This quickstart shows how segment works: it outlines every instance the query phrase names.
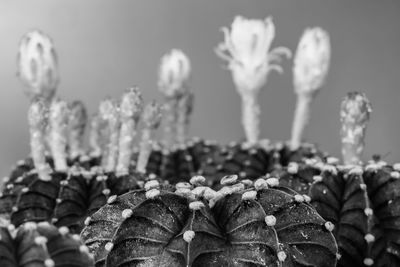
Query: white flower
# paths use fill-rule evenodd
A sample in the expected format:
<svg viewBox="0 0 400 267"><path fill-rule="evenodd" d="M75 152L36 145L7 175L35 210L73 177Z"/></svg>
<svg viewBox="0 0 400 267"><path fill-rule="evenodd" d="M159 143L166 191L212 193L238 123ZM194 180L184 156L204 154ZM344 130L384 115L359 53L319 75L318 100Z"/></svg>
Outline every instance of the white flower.
<svg viewBox="0 0 400 267"><path fill-rule="evenodd" d="M232 23L230 32L226 27L222 28L225 38L224 42L220 43L216 50L217 55L228 62L228 67L232 73L234 82L240 93L248 93L257 91L265 85L268 73L272 70L282 72L282 67L274 63L280 63L281 55L291 56L290 50L284 47L279 47L275 48L270 51L270 47L275 35L275 27L271 17L267 17L265 20L247 19L238 15Z"/></svg>
<svg viewBox="0 0 400 267"><path fill-rule="evenodd" d="M20 43L18 57L19 77L25 84L29 86L32 91L27 93L33 97L39 95L49 100L53 97L57 86L59 82L59 76L57 68L57 59L52 40L46 35L41 32L36 30L28 33L23 37Z"/></svg>
<svg viewBox="0 0 400 267"><path fill-rule="evenodd" d="M158 85L160 90L168 97L174 97L183 94L186 90L186 83L190 76L191 68L190 62L188 58L181 50L174 49L169 53L162 57L159 69L159 78Z"/></svg>
<svg viewBox="0 0 400 267"><path fill-rule="evenodd" d="M331 49L329 36L327 32L320 28L319 27L306 29L301 38L298 45L294 61L294 65L293 69L295 89L298 93L305 92L303 93L311 94L319 89L323 84L328 72L330 60Z"/></svg>

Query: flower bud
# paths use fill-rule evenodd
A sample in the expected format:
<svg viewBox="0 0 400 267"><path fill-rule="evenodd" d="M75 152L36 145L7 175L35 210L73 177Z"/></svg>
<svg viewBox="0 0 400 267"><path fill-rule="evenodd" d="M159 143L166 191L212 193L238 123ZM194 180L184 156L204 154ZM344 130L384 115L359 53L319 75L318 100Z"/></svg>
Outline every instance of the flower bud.
<svg viewBox="0 0 400 267"><path fill-rule="evenodd" d="M39 96L45 98L48 102L53 98L57 86L59 82L59 76L57 66L57 57L52 40L46 35L39 31L35 30L26 34L22 39L20 43L17 63L19 68L18 75L24 84L28 86L30 90L26 93L32 98Z"/></svg>
<svg viewBox="0 0 400 267"><path fill-rule="evenodd" d="M331 49L329 36L327 32L320 28L316 27L317 28L309 28L305 30L299 42L294 60L294 65L293 69L295 90L297 94L314 94L320 89L324 82L328 72L330 60Z"/></svg>
<svg viewBox="0 0 400 267"><path fill-rule="evenodd" d="M166 97L175 97L180 96L185 93L187 80L189 79L191 68L190 62L188 58L181 50L174 49L169 53L162 57L159 69L159 79L158 84L160 91L165 94Z"/></svg>
<svg viewBox="0 0 400 267"><path fill-rule="evenodd" d="M360 163L363 150L364 149L366 128L369 120L370 114L372 111L371 105L365 94L355 92L347 94L341 105L340 118L342 126L341 130L342 148L343 159L345 164L356 165Z"/></svg>

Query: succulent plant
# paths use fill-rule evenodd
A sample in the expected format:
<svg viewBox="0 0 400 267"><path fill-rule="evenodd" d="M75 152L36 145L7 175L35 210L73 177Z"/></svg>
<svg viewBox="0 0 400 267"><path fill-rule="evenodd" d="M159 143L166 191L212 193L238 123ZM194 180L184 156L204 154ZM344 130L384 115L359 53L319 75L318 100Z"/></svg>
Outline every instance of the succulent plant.
<svg viewBox="0 0 400 267"><path fill-rule="evenodd" d="M194 95L189 88L189 81L191 69L190 59L180 50L174 49L163 56L160 63L158 75L158 84L159 90L164 96L165 100L162 125L164 132L161 143L154 140L146 169L147 173L154 174L172 183L183 181L187 181L197 172L207 155L218 148L214 142L197 138L188 138L190 120L190 116L193 110L194 99Z"/></svg>
<svg viewBox="0 0 400 267"><path fill-rule="evenodd" d="M341 104L341 117L342 127L341 132L343 148L343 165L339 165L339 161L333 158L329 158L327 163L312 161L303 164L293 163L283 170L272 175L280 176L280 185L287 186L303 194L308 194L311 199L311 203L323 218L332 222L335 226L333 232L338 243L340 258L337 266L398 266L400 262L400 237L399 233L400 217L397 203L400 198L400 166L396 164L391 166L377 158L364 165L361 157L365 145L364 140L371 109L370 103L364 94L354 92L348 94Z"/></svg>
<svg viewBox="0 0 400 267"><path fill-rule="evenodd" d="M17 228L10 224L0 222L0 265L6 267L32 266L45 267L67 266L86 267L94 266L93 258L88 249L80 240L79 235L71 235L67 227L62 227L58 228L46 222L42 222L38 223L30 222L24 224Z"/></svg>
<svg viewBox="0 0 400 267"><path fill-rule="evenodd" d="M152 130L160 121L160 108L155 102L151 103L145 108L143 119L147 126L143 130L143 136L141 152L136 167L138 171L130 169L131 164L130 160L132 144L125 138L133 133L124 127L132 126L130 119L134 120L140 115L142 102L139 90L133 89L128 91L123 95L121 107L122 122L120 135L120 127L118 123L120 117L112 101L106 100L100 110L109 122L106 127L109 131L116 130L118 134L108 135L108 149L101 159L103 164L88 170L79 165L79 162L72 166L67 165L68 115L66 101L53 100L49 110L43 99L33 100L29 110L29 118L31 133L31 147L34 169L28 171L17 179L7 182L0 198L0 214L16 226L29 222L49 221L58 226L69 226L72 232L79 232L83 225L85 218L106 203L109 196L122 194L130 190L139 188L148 178L143 171L146 165L149 152L148 140ZM54 166L50 166L46 161L45 153L46 135L51 136L49 144ZM46 123L50 123L50 130L47 130Z"/></svg>
<svg viewBox="0 0 400 267"><path fill-rule="evenodd" d="M49 36L38 30L34 30L25 34L21 39L19 45L19 49L17 57L18 72L18 76L27 89L25 91L30 101L38 98L42 98L45 105L48 107L54 98L59 81L57 56L53 42ZM14 180L33 168L33 163L32 158L28 158L17 162L10 175L7 180ZM48 163L52 163L50 158L47 158Z"/></svg>
<svg viewBox="0 0 400 267"><path fill-rule="evenodd" d="M275 70L281 73L283 70L278 64L283 56L290 57L291 53L288 48L282 47L273 48L270 52L270 47L275 35L275 26L271 17L261 20L247 19L239 16L234 19L231 29L225 28L222 29L225 38L224 42L219 45L216 50L217 55L228 62L228 68L232 74L233 81L240 96L242 101L242 123L246 137L244 142L232 142L207 158L200 169L199 174L206 176L212 184L218 183L218 180L225 175L236 173L243 177L254 179L268 172L273 164L273 154L272 147L268 140L260 140L260 131L259 127L261 110L258 101L258 97L261 90L266 84L268 75L271 70Z"/></svg>
<svg viewBox="0 0 400 267"><path fill-rule="evenodd" d="M253 185L249 184L237 183L237 176L224 177L221 182L224 186L217 192L203 185L206 181L201 175L191 178L190 183L177 183L175 192L164 190L156 181L148 182L143 190L134 190L111 200L97 212L91 216L81 236L95 257L96 266L328 266L335 266L337 249L335 241L331 233L332 224L323 220L311 206L305 202L305 198L288 189L275 187L276 179L259 179Z"/></svg>

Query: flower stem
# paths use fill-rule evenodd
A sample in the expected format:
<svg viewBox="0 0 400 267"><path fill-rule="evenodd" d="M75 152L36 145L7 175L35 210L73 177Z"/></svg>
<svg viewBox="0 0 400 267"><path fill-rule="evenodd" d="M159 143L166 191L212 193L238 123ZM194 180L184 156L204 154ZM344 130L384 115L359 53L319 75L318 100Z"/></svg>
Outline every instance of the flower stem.
<svg viewBox="0 0 400 267"><path fill-rule="evenodd" d="M87 114L86 109L84 105L81 101L73 101L70 105L69 112L70 110L69 119L69 158L74 159L82 155L83 155L84 139L84 134L87 121Z"/></svg>
<svg viewBox="0 0 400 267"><path fill-rule="evenodd" d="M90 155L94 157L98 157L101 155L102 151L102 137L101 139L102 125L105 125L104 124L98 114L94 114L91 119L90 122L89 143L90 151Z"/></svg>
<svg viewBox="0 0 400 267"><path fill-rule="evenodd" d="M50 109L50 116L49 120L50 126L50 137L49 142L51 152L53 157L55 169L57 171L64 172L68 169L67 162L67 140L68 118L68 107L65 101L56 100L51 103Z"/></svg>
<svg viewBox="0 0 400 267"><path fill-rule="evenodd" d="M30 128L30 140L31 152L35 168L38 173L39 179L47 181L51 180L50 172L50 168L46 161L45 155L46 147L45 145L48 110L46 105L43 100L33 100L29 108L28 115L29 124Z"/></svg>
<svg viewBox="0 0 400 267"><path fill-rule="evenodd" d="M118 163L116 169L117 175L124 175L128 173L130 164L133 147L133 142L136 135L137 134L136 129L137 124L134 120L124 121L121 125L119 141L119 148Z"/></svg>
<svg viewBox="0 0 400 267"><path fill-rule="evenodd" d="M371 107L369 101L363 93L353 92L348 94L342 103L341 108L341 114L340 114L342 126L341 130L342 148L343 161L345 165L359 165L362 163L362 159L361 159L365 144L365 140L366 128L372 108Z"/></svg>
<svg viewBox="0 0 400 267"><path fill-rule="evenodd" d="M257 100L257 94L250 93L252 94L242 94L242 123L246 137L247 142L252 145L256 144L259 141L260 131L259 127L260 123L260 113L261 113L259 104Z"/></svg>
<svg viewBox="0 0 400 267"><path fill-rule="evenodd" d="M180 145L185 144L188 134L189 127L190 121L190 116L192 112L193 108L193 94L189 92L188 92L179 99L178 106L177 118L176 129L176 140L178 145Z"/></svg>
<svg viewBox="0 0 400 267"><path fill-rule="evenodd" d="M153 137L154 131L159 127L161 120L161 107L154 101L153 101L147 105L144 110L143 115L143 120L145 125L142 131L142 135L140 145L140 150L138 158L136 167L136 171L143 173L145 173L150 154L152 149Z"/></svg>
<svg viewBox="0 0 400 267"><path fill-rule="evenodd" d="M299 94L297 100L296 108L294 114L294 118L292 128L291 138L290 145L291 150L296 150L300 147L303 140L305 129L309 122L310 118L311 109L311 105L313 98L311 95L303 95Z"/></svg>
<svg viewBox="0 0 400 267"><path fill-rule="evenodd" d="M119 117L118 108L116 103L110 99L108 99L103 101L100 105L100 112L102 119L106 122L105 130L107 131L106 135L107 141L103 150L102 161L102 166L106 172L111 172L115 171L115 169L117 162L118 155L119 133L120 121Z"/></svg>
<svg viewBox="0 0 400 267"><path fill-rule="evenodd" d="M164 134L163 139L165 147L168 149L172 148L175 144L176 137L177 121L178 113L177 115L178 106L178 102L177 98L173 97L175 98L169 98L166 100L165 107L165 115Z"/></svg>
<svg viewBox="0 0 400 267"><path fill-rule="evenodd" d="M123 95L122 100L120 106L120 118L121 122L119 138L119 148L118 163L116 169L117 175L120 176L128 174L130 165L133 148L133 142L135 137L137 133L136 129L142 110L143 102L141 94L139 88L131 88Z"/></svg>

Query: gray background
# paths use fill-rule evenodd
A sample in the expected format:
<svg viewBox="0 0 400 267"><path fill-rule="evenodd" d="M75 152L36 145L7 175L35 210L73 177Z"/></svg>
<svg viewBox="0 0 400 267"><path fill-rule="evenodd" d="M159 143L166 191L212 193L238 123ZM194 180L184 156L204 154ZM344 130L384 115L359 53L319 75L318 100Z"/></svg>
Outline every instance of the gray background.
<svg viewBox="0 0 400 267"><path fill-rule="evenodd" d="M102 1L98 0L72 1L37 0L33 1L2 0L0 4L0 127L0 175L7 175L12 164L28 155L29 143L26 115L28 103L16 74L16 52L20 37L30 29L40 28L54 38L59 57L61 78L59 95L68 100L79 98L86 102L90 111L94 111L99 101L107 95L118 96L127 87L136 84L142 88L146 100L161 99L156 87L157 67L160 57L172 48L180 48L190 56L194 72L191 84L196 96L196 103L191 130L191 134L226 142L242 138L243 134L240 122L240 100L233 86L229 73L222 68L222 61L214 55L213 49L223 38L220 27L230 25L235 15L240 14L247 17L260 18L272 15L277 29L277 35L273 46L283 45L295 50L299 38L306 27L321 26L330 33L333 47L331 70L325 86L314 104L311 124L307 132L307 139L319 144L321 148L338 156L340 152L338 110L341 99L349 91L360 90L365 92L372 102L374 110L368 132L366 158L374 153L389 154L386 159L390 162L400 161L400 90L399 86L400 34L399 26L400 1L352 0L245 0L182 0ZM269 82L260 97L262 108L262 136L275 140L289 140L295 98L292 87L291 60L283 63L284 75L273 73L269 76Z"/></svg>

